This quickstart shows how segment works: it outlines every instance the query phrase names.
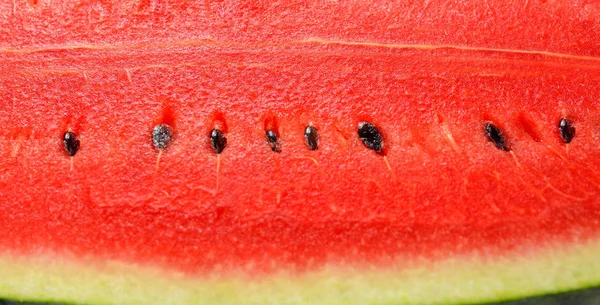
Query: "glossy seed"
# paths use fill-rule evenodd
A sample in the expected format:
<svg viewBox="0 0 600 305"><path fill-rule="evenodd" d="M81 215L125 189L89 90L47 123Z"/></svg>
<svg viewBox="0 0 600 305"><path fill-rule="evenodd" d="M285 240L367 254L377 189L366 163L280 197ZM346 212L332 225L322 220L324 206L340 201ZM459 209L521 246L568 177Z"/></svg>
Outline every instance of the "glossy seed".
<svg viewBox="0 0 600 305"><path fill-rule="evenodd" d="M69 131L65 133L63 137L63 141L64 147L69 156L74 156L78 151L80 147L80 142L76 135L72 132Z"/></svg>
<svg viewBox="0 0 600 305"><path fill-rule="evenodd" d="M272 151L277 153L281 152L281 150L279 140L277 134L272 130L270 129L266 131L266 135L267 139L271 146Z"/></svg>
<svg viewBox="0 0 600 305"><path fill-rule="evenodd" d="M558 125L559 130L561 138L563 139L564 143L570 143L573 139L575 135L575 128L572 124L570 120L564 118L562 119L561 119Z"/></svg>
<svg viewBox="0 0 600 305"><path fill-rule="evenodd" d="M499 149L506 151L510 150L508 146L505 138L502 131L496 126L490 123L486 123L485 128L485 132L488 139L490 141Z"/></svg>
<svg viewBox="0 0 600 305"><path fill-rule="evenodd" d="M380 132L377 127L373 124L369 122L360 122L358 125L358 134L364 145L368 148L376 151L377 152L381 152L383 148L383 138Z"/></svg>
<svg viewBox="0 0 600 305"><path fill-rule="evenodd" d="M213 148L216 154L220 154L225 149L227 142L227 140L222 131L218 129L213 129L211 132L210 137L210 141Z"/></svg>
<svg viewBox="0 0 600 305"><path fill-rule="evenodd" d="M162 150L166 150L172 137L172 132L171 127L165 124L158 124L153 128L152 133L152 138L153 144L156 149Z"/></svg>
<svg viewBox="0 0 600 305"><path fill-rule="evenodd" d="M318 132L316 128L312 126L308 125L305 129L304 135L306 143L310 151L311 150L317 150L318 148Z"/></svg>

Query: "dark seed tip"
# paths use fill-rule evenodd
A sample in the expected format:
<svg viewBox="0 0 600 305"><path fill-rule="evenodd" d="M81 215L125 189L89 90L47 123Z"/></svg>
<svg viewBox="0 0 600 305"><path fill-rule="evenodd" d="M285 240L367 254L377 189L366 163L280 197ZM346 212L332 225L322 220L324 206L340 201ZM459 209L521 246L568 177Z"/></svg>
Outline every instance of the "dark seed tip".
<svg viewBox="0 0 600 305"><path fill-rule="evenodd" d="M218 129L213 129L211 132L210 137L210 141L213 148L216 154L220 154L225 149L227 142L227 140L222 131Z"/></svg>
<svg viewBox="0 0 600 305"><path fill-rule="evenodd" d="M64 147L69 156L74 156L78 151L80 147L80 142L76 135L72 132L68 131L67 133L66 131L63 137L63 141Z"/></svg>
<svg viewBox="0 0 600 305"><path fill-rule="evenodd" d="M486 123L485 128L485 132L488 139L490 141L500 150L509 151L510 149L507 144L506 140L502 131L496 126L491 123Z"/></svg>
<svg viewBox="0 0 600 305"><path fill-rule="evenodd" d="M564 118L559 121L559 122L558 126L561 138L567 145L569 143L574 139L575 135L575 128L572 124L570 120Z"/></svg>
<svg viewBox="0 0 600 305"><path fill-rule="evenodd" d="M377 127L373 124L369 122L360 122L358 125L358 134L363 143L366 147L375 151L381 154L383 147L383 138L381 133Z"/></svg>
<svg viewBox="0 0 600 305"><path fill-rule="evenodd" d="M152 138L153 144L156 149L162 150L166 150L172 137L172 131L170 126L165 124L158 124L153 128L152 133Z"/></svg>
<svg viewBox="0 0 600 305"><path fill-rule="evenodd" d="M305 128L305 130L304 135L306 143L310 151L311 150L317 150L318 148L318 130L314 127L310 125Z"/></svg>
<svg viewBox="0 0 600 305"><path fill-rule="evenodd" d="M278 153L282 152L281 151L280 143L277 135L273 130L269 129L266 131L266 135L267 139L271 146L272 151Z"/></svg>

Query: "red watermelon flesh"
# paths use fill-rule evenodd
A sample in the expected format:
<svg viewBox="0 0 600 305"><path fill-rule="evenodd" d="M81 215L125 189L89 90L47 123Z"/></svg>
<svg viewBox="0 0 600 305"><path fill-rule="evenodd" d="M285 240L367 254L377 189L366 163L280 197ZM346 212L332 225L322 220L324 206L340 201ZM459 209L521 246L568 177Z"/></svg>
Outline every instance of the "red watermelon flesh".
<svg viewBox="0 0 600 305"><path fill-rule="evenodd" d="M4 271L6 280L0 293L8 296L90 303L181 303L181 294L201 303L261 302L290 303L412 302L441 303L500 299L600 283L600 266L593 255L600 249L600 113L597 105L600 97L600 5L593 1L554 1L497 2L439 1L341 3L320 1L312 3L207 1L198 3L141 1L9 2L0 3L0 61L2 67L0 117L0 221ZM378 153L366 147L356 132L360 122L372 122L383 135L383 150ZM153 147L151 132L157 124L169 125L174 134L165 151ZM157 297L149 293L150 269L157 280L177 276L177 280L161 282L181 290ZM108 282L131 277L137 292L119 292L117 285L89 285L109 273ZM417 292L375 294L387 282L396 283L399 291L423 279L430 281ZM210 145L210 132L215 128L222 130L228 142L219 156ZM64 149L63 136L69 130L79 138L80 148L71 158ZM496 126L507 144L501 150L486 135L486 123ZM303 133L309 124L318 130L318 150L309 150ZM538 276L524 271L518 282L500 270L524 270L540 261ZM575 131L571 143L565 143L558 122L568 119ZM227 286L231 295L208 298L196 289L209 290ZM353 278L378 278L357 286L343 285L346 272ZM498 275L494 286L474 275L471 271ZM274 130L281 152L274 152L265 133ZM340 292L323 297L318 287L354 292L351 298ZM268 279L286 280L294 293ZM405 275L421 268L429 275ZM115 262L126 269L105 267ZM236 299L249 292L254 298Z"/></svg>

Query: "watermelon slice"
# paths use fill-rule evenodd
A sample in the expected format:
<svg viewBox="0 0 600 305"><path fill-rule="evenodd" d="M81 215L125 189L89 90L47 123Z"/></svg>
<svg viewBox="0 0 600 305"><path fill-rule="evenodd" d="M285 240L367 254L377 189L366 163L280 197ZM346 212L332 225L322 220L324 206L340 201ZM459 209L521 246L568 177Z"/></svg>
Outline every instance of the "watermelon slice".
<svg viewBox="0 0 600 305"><path fill-rule="evenodd" d="M300 3L267 1L32 1L17 0L0 2L0 89L0 229L0 297L92 304L445 304L509 299L600 284L600 39L600 5L595 1L538 0L502 1L313 1Z"/></svg>

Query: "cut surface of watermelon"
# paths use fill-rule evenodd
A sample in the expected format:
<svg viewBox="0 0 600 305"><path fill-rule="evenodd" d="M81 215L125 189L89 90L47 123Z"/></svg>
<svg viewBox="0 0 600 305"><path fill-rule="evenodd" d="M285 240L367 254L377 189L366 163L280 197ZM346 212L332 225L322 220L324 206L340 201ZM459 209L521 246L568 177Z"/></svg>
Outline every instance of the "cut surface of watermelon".
<svg viewBox="0 0 600 305"><path fill-rule="evenodd" d="M457 2L357 3L216 2L88 1L63 2L15 1L0 3L0 63L2 67L0 117L0 226L4 232L0 238L0 295L20 299L50 300L96 304L274 304L461 303L506 299L600 284L600 266L596 258L600 245L600 104L599 5L592 1Z"/></svg>

